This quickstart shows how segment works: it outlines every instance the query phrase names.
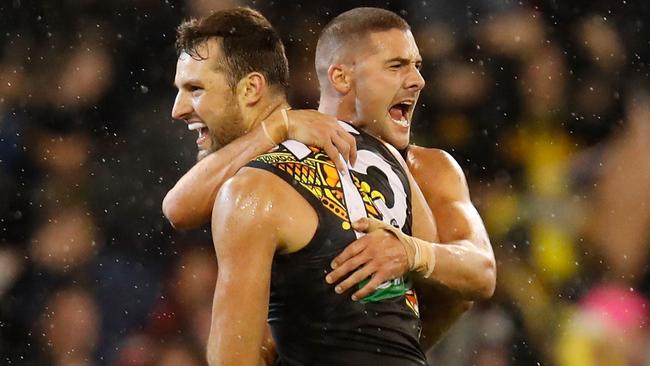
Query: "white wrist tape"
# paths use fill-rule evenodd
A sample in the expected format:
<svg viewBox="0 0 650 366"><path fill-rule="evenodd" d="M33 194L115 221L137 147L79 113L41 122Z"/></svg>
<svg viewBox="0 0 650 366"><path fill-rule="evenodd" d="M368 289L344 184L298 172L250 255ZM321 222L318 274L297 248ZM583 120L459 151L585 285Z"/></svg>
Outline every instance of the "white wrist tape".
<svg viewBox="0 0 650 366"><path fill-rule="evenodd" d="M407 259L410 270L420 273L423 277L428 278L432 273L435 267L436 259L434 248L432 243L404 234L402 231L388 224L373 218L366 218L369 222L369 227L368 232L374 231L378 229L383 229L392 233L405 247L407 255Z"/></svg>

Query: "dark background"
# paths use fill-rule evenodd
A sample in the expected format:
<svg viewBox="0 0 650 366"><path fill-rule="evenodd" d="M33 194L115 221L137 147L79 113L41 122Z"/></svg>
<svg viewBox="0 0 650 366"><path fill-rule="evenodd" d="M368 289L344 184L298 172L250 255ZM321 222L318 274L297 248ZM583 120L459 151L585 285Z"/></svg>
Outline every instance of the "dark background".
<svg viewBox="0 0 650 366"><path fill-rule="evenodd" d="M10 365L202 365L208 330L216 267L208 229L176 233L160 213L162 197L195 161L195 135L172 119L175 27L184 19L242 3L258 9L277 27L285 42L292 72L290 100L294 107L317 108L318 88L313 63L316 40L323 25L336 15L355 6L379 6L399 13L411 24L424 60L422 72L428 84L421 96L413 128L413 142L450 151L466 172L472 196L487 225L498 262L498 288L493 300L476 305L429 355L439 365L594 365L598 359L608 365L637 365L649 363L646 298L649 294L650 188L649 6L643 1L381 1L284 1L128 0L104 1L82 0L34 1L9 0L0 3L0 218L0 363Z"/></svg>

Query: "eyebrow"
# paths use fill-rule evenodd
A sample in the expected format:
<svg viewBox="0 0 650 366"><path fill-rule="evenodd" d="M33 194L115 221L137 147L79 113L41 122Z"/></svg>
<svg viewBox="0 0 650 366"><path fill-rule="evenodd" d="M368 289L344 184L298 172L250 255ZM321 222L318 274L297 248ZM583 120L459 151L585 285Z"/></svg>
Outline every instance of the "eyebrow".
<svg viewBox="0 0 650 366"><path fill-rule="evenodd" d="M178 86L175 80L172 82L172 86L178 89L179 89L188 85L202 85L202 82L198 79L187 79L189 80L185 80L179 85Z"/></svg>
<svg viewBox="0 0 650 366"><path fill-rule="evenodd" d="M411 59L409 59L401 57L395 57L386 61L386 63L395 62L399 62L402 64L408 64L412 62ZM422 62L422 60L423 59L419 58L414 61L415 63Z"/></svg>

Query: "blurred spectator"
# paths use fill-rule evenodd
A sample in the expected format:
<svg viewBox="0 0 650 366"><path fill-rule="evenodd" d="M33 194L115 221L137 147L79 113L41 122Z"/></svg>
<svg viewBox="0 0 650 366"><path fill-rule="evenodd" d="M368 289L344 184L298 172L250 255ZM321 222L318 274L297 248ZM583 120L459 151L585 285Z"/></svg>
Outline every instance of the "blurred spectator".
<svg viewBox="0 0 650 366"><path fill-rule="evenodd" d="M175 233L159 211L165 191L194 161L193 139L181 125L170 123L169 111L175 92L171 84L176 57L173 47L175 29L181 19L240 4L253 6L268 16L284 38L291 68L291 102L297 107L317 107L318 94L313 63L315 44L321 27L336 14L357 6L380 6L395 11L411 23L423 57L422 72L428 84L421 96L413 128L415 143L449 150L467 172L472 195L489 229L500 271L495 300L475 306L430 354L433 364L474 365L590 364L631 365L649 363L646 299L650 294L649 246L650 240L650 98L647 93L650 59L649 36L650 6L644 2L467 0L462 2L436 1L271 1L147 0L107 2L69 0L52 2L21 0L0 3L0 192L0 297L0 359L5 364L202 365L216 269L208 232Z"/></svg>
<svg viewBox="0 0 650 366"><path fill-rule="evenodd" d="M648 317L648 302L644 297L635 292L621 287L609 285L602 285L591 290L576 307L562 334L557 340L557 362L558 366L569 365L573 366L604 365L620 366L633 365L647 365L649 356L648 347L650 343L650 334L647 329Z"/></svg>
<svg viewBox="0 0 650 366"><path fill-rule="evenodd" d="M593 218L589 233L592 240L606 261L608 277L612 280L622 282L630 286L642 286L648 289L648 285L641 282L648 271L648 246L650 240L650 96L646 91L638 90L627 101L626 110L627 128L605 148L600 177L594 197Z"/></svg>
<svg viewBox="0 0 650 366"><path fill-rule="evenodd" d="M51 296L43 313L40 320L40 332L43 336L43 343L52 365L61 366L94 365L94 351L97 344L101 321L98 309L92 297L84 289L72 287L58 291Z"/></svg>

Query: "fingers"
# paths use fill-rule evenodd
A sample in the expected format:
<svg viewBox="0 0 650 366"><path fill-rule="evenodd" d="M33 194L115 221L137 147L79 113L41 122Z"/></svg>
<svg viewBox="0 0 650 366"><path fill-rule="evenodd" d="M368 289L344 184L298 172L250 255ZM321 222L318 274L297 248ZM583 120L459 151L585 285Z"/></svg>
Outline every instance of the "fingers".
<svg viewBox="0 0 650 366"><path fill-rule="evenodd" d="M390 228L390 226L382 221L379 220L372 217L364 217L354 222L351 226L356 230L362 232L371 233L378 230Z"/></svg>
<svg viewBox="0 0 650 366"><path fill-rule="evenodd" d="M338 134L334 134L331 139L332 143L336 146L338 150L346 161L350 161L350 153L351 147L349 143L346 139L342 137Z"/></svg>
<svg viewBox="0 0 650 366"><path fill-rule="evenodd" d="M354 166L356 162L357 158L357 150L356 139L349 133L341 129L342 130L338 132L339 136L347 142L349 151L348 155L351 166Z"/></svg>
<svg viewBox="0 0 650 366"><path fill-rule="evenodd" d="M385 278L379 275L379 272L375 272L377 273L372 274L370 281L352 295L352 300L355 301L362 299L371 294L376 290L379 285L386 281L391 280L391 278Z"/></svg>
<svg viewBox="0 0 650 366"><path fill-rule="evenodd" d="M357 269L365 263L367 259L361 256L355 256L349 260L339 266L333 271L328 274L325 279L327 283L331 284L336 283L348 274ZM339 283L335 289L336 293L341 293L346 290L341 290Z"/></svg>
<svg viewBox="0 0 650 366"><path fill-rule="evenodd" d="M339 294L343 293L360 283L362 281L370 277L374 271L373 266L365 266L360 268L347 278L335 287L335 291ZM354 297L353 295L353 300L357 300L362 297Z"/></svg>
<svg viewBox="0 0 650 366"><path fill-rule="evenodd" d="M346 249L333 260L331 265L334 270L327 275L325 279L327 283L332 284L338 282L339 280L367 262L367 257L361 254L366 247L363 238L354 242L346 247Z"/></svg>
<svg viewBox="0 0 650 366"><path fill-rule="evenodd" d="M367 232L367 231L369 227L369 221L364 217L352 223L352 228L357 231L362 232Z"/></svg>
<svg viewBox="0 0 650 366"><path fill-rule="evenodd" d="M340 157L339 151L331 142L323 144L323 149L330 158L334 164L337 170L343 174L347 173L347 167L344 160Z"/></svg>
<svg viewBox="0 0 650 366"><path fill-rule="evenodd" d="M363 239L365 238L361 238L356 240L347 246L337 257L332 260L331 266L334 270L341 265L351 258L362 252L366 247L366 240Z"/></svg>

